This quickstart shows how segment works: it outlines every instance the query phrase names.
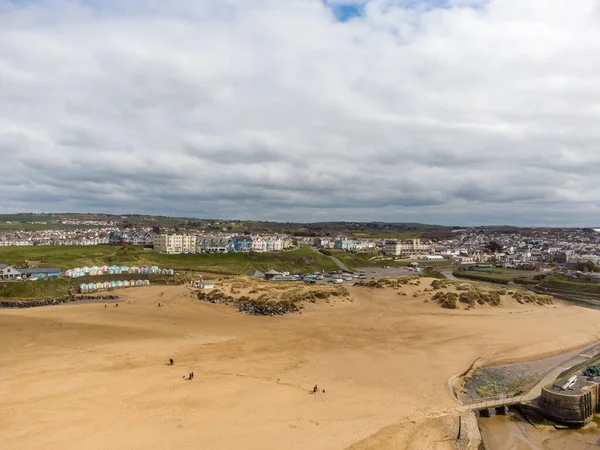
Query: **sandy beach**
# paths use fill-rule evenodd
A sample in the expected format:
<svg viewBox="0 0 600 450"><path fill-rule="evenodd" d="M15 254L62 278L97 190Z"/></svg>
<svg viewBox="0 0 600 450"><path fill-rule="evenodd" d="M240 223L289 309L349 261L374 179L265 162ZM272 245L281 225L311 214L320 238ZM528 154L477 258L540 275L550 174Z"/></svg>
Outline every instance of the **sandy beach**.
<svg viewBox="0 0 600 450"><path fill-rule="evenodd" d="M456 404L447 392L447 378L465 370L477 357L489 363L532 359L579 347L600 339L600 312L564 304L534 306L503 298L504 307L479 306L472 310L445 310L433 302L424 302L433 295L422 291L425 286L404 286L405 297L395 290L348 287L350 297L307 304L304 313L273 317L258 317L241 314L231 307L199 302L186 286L154 286L121 291L121 304L73 304L22 310L0 310L0 416L0 448L7 449L269 449L451 449L443 418ZM182 379L192 370L196 376L191 382ZM315 383L326 392L310 393Z"/></svg>

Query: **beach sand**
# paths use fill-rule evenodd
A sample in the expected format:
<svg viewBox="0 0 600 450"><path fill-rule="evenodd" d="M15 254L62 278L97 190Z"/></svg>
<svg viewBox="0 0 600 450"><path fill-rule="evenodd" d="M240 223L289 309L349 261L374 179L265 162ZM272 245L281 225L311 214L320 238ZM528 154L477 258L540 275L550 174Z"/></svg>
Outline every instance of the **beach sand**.
<svg viewBox="0 0 600 450"><path fill-rule="evenodd" d="M481 357L489 363L531 359L584 345L600 338L600 311L560 304L548 306L521 305L509 298L501 309L487 306L469 310L446 310L424 299L432 297L419 286L405 286L406 297L391 289L348 288L351 297L307 305L303 313L272 317L257 317L240 314L232 307L199 302L186 286L154 286L121 291L121 304L75 304L18 310L0 309L0 448L5 449L347 449L452 449L445 416L456 404L448 393L447 380ZM196 376L191 382L182 379L192 370ZM326 393L310 393L315 383Z"/></svg>

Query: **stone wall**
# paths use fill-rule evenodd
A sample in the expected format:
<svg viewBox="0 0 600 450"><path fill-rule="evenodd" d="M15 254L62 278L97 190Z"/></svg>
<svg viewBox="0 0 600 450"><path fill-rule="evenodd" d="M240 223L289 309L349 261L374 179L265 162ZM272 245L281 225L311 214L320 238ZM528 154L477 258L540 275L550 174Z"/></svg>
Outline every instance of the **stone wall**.
<svg viewBox="0 0 600 450"><path fill-rule="evenodd" d="M599 392L600 384L596 383L588 388L584 388L580 394L571 394L560 391L555 391L548 387L542 388L541 399L541 403L545 415L556 422L579 427L584 425L592 420L594 412L599 411Z"/></svg>
<svg viewBox="0 0 600 450"><path fill-rule="evenodd" d="M79 301L100 300L119 300L119 296L115 295L99 295L95 296L91 295L79 295L77 296L66 296L57 298L29 300L0 300L0 308L27 308L45 306L55 305Z"/></svg>

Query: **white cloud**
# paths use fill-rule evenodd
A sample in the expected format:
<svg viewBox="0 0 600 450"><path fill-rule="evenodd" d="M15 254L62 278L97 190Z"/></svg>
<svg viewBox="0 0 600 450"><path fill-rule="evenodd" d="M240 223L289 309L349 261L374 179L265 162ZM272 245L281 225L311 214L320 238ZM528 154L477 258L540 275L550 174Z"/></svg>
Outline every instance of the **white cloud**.
<svg viewBox="0 0 600 450"><path fill-rule="evenodd" d="M354 219L461 223L508 223L597 224L599 191L593 175L600 166L600 86L596 75L600 70L600 11L595 1L452 0L443 7L414 8L414 2L385 0L364 1L364 15L340 24L330 9L319 0L178 1L175 5L160 1L102 2L45 1L17 3L0 0L0 139L3 210L91 210L151 212L209 216L297 220Z"/></svg>

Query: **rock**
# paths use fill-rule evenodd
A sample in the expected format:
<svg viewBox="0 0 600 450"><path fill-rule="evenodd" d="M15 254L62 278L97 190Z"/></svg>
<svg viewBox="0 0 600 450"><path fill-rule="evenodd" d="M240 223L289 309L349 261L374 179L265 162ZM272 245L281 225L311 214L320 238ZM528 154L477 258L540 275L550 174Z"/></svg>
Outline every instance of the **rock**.
<svg viewBox="0 0 600 450"><path fill-rule="evenodd" d="M120 297L116 295L99 295L95 296L87 295L80 295L76 296L65 296L56 298L48 299L25 300L21 301L11 300L0 300L0 308L27 308L53 305L89 300L118 300Z"/></svg>

